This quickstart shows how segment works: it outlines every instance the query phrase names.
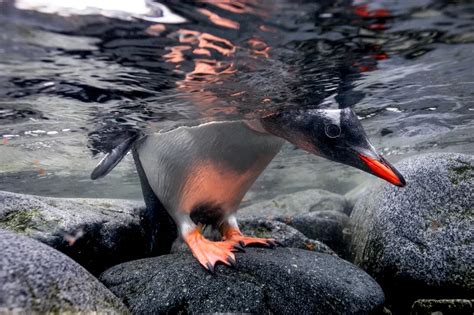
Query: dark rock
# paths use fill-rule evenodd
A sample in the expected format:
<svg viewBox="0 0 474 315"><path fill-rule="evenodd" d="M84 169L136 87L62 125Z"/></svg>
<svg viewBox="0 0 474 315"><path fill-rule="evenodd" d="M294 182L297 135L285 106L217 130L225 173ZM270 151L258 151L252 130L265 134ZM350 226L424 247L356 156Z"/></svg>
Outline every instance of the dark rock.
<svg viewBox="0 0 474 315"><path fill-rule="evenodd" d="M244 235L248 236L266 238L272 238L280 242L285 247L297 248L335 255L334 251L325 244L315 240L310 239L294 228L278 221L271 220L260 218L245 218L238 221L241 230ZM178 238L173 245L171 253L190 252L185 243ZM218 234L210 233L204 233L207 238L216 240L220 237Z"/></svg>
<svg viewBox="0 0 474 315"><path fill-rule="evenodd" d="M237 254L237 268L217 266L215 275L211 275L203 269L191 255L186 253L167 255L125 263L111 268L101 275L101 281L127 304L134 314L150 313L194 313L239 312L262 314L365 314L381 310L384 302L384 295L378 284L364 272L351 264L335 256L296 249L263 249L249 248L246 253Z"/></svg>
<svg viewBox="0 0 474 315"><path fill-rule="evenodd" d="M425 300L416 300L412 306L411 315L430 315L434 314L445 315L471 315L474 313L473 300L454 299L450 300L446 299L438 300L432 300L429 299Z"/></svg>
<svg viewBox="0 0 474 315"><path fill-rule="evenodd" d="M269 200L256 203L240 209L238 213L239 217L249 216L270 218L275 217L290 217L299 214L317 211L328 211L330 210L344 212L348 211L348 205L344 196L319 189L310 189L291 194L281 195L275 198Z"/></svg>
<svg viewBox="0 0 474 315"><path fill-rule="evenodd" d="M120 300L82 267L66 256L50 247L33 239L0 229L0 313L29 314L94 312L119 314L128 313L127 309Z"/></svg>
<svg viewBox="0 0 474 315"><path fill-rule="evenodd" d="M316 212L312 212L295 216L295 217L286 221L287 224L295 228L309 238L322 242L327 245L342 257L348 257L348 246L350 237L349 226L349 217L343 213L336 211L320 211Z"/></svg>
<svg viewBox="0 0 474 315"><path fill-rule="evenodd" d="M414 300L421 298L465 298L474 296L474 277L472 261L474 255L473 236L474 216L474 200L473 196L474 178L474 157L461 154L440 153L415 156L398 163L397 167L407 180L408 185L403 189L387 184L382 187L376 187L357 203L351 216L354 227L352 249L355 263L370 273L384 288L389 302L398 307L404 307L403 313L408 313L410 305Z"/></svg>
<svg viewBox="0 0 474 315"><path fill-rule="evenodd" d="M21 234L29 236L49 245L66 254L78 262L92 273L97 274L110 267L121 262L145 257L153 255L150 232L144 222L143 213L144 209L141 203L123 200L50 198L30 195L25 195L6 192L0 192L0 227Z"/></svg>

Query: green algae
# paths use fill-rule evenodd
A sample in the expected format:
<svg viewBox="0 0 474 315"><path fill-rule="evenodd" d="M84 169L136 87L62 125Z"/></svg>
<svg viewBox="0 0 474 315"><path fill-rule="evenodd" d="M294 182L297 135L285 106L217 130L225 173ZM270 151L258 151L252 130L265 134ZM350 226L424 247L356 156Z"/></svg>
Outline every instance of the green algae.
<svg viewBox="0 0 474 315"><path fill-rule="evenodd" d="M26 209L17 211L10 213L3 218L0 218L0 227L5 228L12 231L23 234L29 234L30 229L34 228L36 219L44 220L44 219L39 209L34 208L32 209Z"/></svg>
<svg viewBox="0 0 474 315"><path fill-rule="evenodd" d="M461 160L457 160L455 161L459 164L458 165L450 168L451 172L449 178L452 184L457 185L472 178L473 176L474 166L467 162Z"/></svg>

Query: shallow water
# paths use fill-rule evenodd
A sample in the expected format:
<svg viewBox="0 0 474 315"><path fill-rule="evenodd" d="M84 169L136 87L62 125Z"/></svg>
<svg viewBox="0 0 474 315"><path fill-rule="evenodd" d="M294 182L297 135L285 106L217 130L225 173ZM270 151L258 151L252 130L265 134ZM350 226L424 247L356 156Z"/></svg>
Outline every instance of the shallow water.
<svg viewBox="0 0 474 315"><path fill-rule="evenodd" d="M474 5L466 1L318 1L228 1L164 2L176 15L187 19L185 23L172 24L151 22L149 18L125 12L88 11L89 15L68 14L54 7L46 13L16 8L13 1L0 1L0 166L0 190L54 196L126 198L141 199L141 192L131 155L103 180L90 181L89 174L105 151L136 130L154 131L180 124L253 117L275 108L329 106L354 107L373 143L390 161L395 162L404 157L425 152L453 151L473 154L474 110ZM249 192L247 199L259 199L308 188L323 188L343 194L365 180L379 181L357 170L317 158L287 144Z"/></svg>

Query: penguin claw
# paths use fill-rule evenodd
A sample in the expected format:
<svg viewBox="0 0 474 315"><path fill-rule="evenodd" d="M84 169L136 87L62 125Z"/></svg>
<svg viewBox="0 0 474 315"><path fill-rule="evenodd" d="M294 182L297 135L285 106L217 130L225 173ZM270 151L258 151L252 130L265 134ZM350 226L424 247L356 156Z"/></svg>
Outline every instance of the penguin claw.
<svg viewBox="0 0 474 315"><path fill-rule="evenodd" d="M261 238L249 237L242 235L233 235L227 240L237 242L242 248L245 247L254 245L258 245L270 248L274 248L278 246L283 246L280 242L274 239ZM233 248L237 248L235 244Z"/></svg>
<svg viewBox="0 0 474 315"><path fill-rule="evenodd" d="M215 274L215 270L214 265L213 265L209 262L208 262L205 267L211 274Z"/></svg>
<svg viewBox="0 0 474 315"><path fill-rule="evenodd" d="M246 253L244 252L246 252L244 248L239 241L239 244L236 244L233 246L235 250L236 249L238 251Z"/></svg>
<svg viewBox="0 0 474 315"><path fill-rule="evenodd" d="M235 267L236 265L236 260L234 258L230 257L229 258L228 256L227 261L232 267Z"/></svg>

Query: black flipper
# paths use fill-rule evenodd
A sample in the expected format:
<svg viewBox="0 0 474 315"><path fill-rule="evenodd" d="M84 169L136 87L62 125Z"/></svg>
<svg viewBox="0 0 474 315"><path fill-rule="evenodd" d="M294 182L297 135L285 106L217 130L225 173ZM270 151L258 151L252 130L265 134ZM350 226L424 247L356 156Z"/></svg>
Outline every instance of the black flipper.
<svg viewBox="0 0 474 315"><path fill-rule="evenodd" d="M153 191L148 181L135 148L133 148L132 151L135 163L139 177L146 206L146 210L141 219L141 225L148 235L150 240L149 249L152 254L157 255L169 254L173 243L177 236L177 229L176 225L159 199Z"/></svg>
<svg viewBox="0 0 474 315"><path fill-rule="evenodd" d="M91 174L91 179L94 180L105 176L121 161L136 142L143 135L139 134L135 134L124 141L110 152L106 154L102 160L100 161Z"/></svg>

